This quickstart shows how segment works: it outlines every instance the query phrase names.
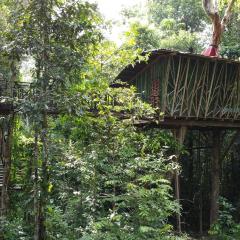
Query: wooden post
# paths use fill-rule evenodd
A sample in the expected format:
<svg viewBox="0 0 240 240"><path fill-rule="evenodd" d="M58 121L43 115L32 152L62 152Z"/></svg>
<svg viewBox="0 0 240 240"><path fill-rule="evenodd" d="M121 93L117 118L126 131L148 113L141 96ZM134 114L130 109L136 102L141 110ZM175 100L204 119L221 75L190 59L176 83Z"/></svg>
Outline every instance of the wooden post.
<svg viewBox="0 0 240 240"><path fill-rule="evenodd" d="M183 126L178 129L174 130L173 133L174 137L179 144L182 145L184 141L186 134L187 128L184 126ZM176 170L175 175L175 196L176 200L179 204L180 206L180 185L179 176L179 172L180 171ZM181 214L179 213L178 212L176 216L177 224L177 229L178 233L181 233L182 230L181 225ZM179 159L180 154L179 151L176 154L176 161L180 160Z"/></svg>
<svg viewBox="0 0 240 240"><path fill-rule="evenodd" d="M218 202L220 190L220 148L221 143L220 139L221 135L221 131L219 130L214 130L212 136L213 148L212 155L212 159L211 178L211 194L210 199L211 203L210 214L210 225L211 225L217 222L219 211L219 206Z"/></svg>

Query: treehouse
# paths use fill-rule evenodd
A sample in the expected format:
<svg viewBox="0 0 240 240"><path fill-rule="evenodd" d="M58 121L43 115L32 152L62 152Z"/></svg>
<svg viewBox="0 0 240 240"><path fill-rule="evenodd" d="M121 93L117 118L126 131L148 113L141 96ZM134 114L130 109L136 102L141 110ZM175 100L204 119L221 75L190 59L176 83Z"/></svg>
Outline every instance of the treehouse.
<svg viewBox="0 0 240 240"><path fill-rule="evenodd" d="M116 78L120 80L136 87L137 92L144 101L159 109L163 118L150 119L142 119L140 126L149 126L172 129L173 135L180 144L183 144L187 130L195 129L199 131L199 136L202 131L210 133L211 145L212 150L211 175L211 191L209 195L210 209L210 225L216 222L218 218L218 201L220 190L220 161L230 149L240 131L240 62L230 60L216 57L211 57L200 55L167 50L156 50L143 54L148 56L148 60L137 62L134 66L130 65L125 68ZM236 134L230 142L229 146L223 146L223 131L228 129L237 130ZM181 203L180 181L179 174L176 171L174 188L176 200ZM182 224L181 217L178 213L176 220L177 231L181 232ZM201 225L200 232L202 232L202 212L199 213ZM176 153L177 159L180 153ZM221 154L221 151L226 153Z"/></svg>
<svg viewBox="0 0 240 240"><path fill-rule="evenodd" d="M159 124L166 127L177 128L183 126L194 128L209 128L213 127L226 128L240 128L240 62L230 60L221 58L213 58L200 55L167 50L155 50L144 55L149 54L148 61L137 62L134 66L129 65L119 74L117 78L124 82L136 86L137 92L143 99L159 109L164 115L163 119Z"/></svg>

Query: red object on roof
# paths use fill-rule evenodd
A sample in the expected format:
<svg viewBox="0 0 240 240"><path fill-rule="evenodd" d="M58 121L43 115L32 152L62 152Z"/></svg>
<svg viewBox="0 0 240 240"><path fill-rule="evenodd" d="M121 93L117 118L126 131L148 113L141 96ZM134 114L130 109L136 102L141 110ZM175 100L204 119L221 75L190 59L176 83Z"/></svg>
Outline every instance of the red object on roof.
<svg viewBox="0 0 240 240"><path fill-rule="evenodd" d="M218 57L219 55L218 51L218 47L216 46L211 45L201 53L203 54L201 55L212 57Z"/></svg>

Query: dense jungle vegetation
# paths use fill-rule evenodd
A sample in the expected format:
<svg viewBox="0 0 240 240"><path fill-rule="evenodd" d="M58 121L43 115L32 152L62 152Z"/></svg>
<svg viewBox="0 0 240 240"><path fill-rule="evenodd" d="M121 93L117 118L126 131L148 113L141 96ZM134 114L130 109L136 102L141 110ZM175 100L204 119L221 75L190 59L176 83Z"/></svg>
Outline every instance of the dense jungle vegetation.
<svg viewBox="0 0 240 240"><path fill-rule="evenodd" d="M3 239L10 240L50 239L73 240L185 240L199 232L196 217L200 196L206 209L203 215L207 216L208 206L210 148L211 143L207 136L199 137L198 131L188 135L185 149L177 144L170 131L157 129L140 129L133 125L134 120L146 116L151 116L155 110L149 105L141 101L134 88L111 88L110 85L125 65L133 64L136 59L144 58L139 54L146 49L167 48L188 52L201 53L211 36L211 26L199 0L148 0L142 11L137 5L130 9L122 9L122 24L129 29L122 35L122 42L120 46L105 37L105 32L117 26L104 20L96 4L80 0L1 0L0 5L0 70L4 76L19 82L31 81L29 93L24 99L13 98L17 111L12 122L12 147L11 168L6 207L0 226ZM240 239L239 209L240 205L239 178L240 164L239 137L222 162L220 212L219 221L209 229L207 217L203 218L203 235L209 234L214 239ZM228 58L239 59L240 53L240 21L239 2L237 2L229 25L224 35L221 47L221 55ZM189 199L180 205L174 199L171 180L175 170L183 173L181 194ZM186 221L186 234L175 234L175 215L180 212ZM200 151L192 147L198 138L208 147ZM180 152L182 156L181 167L175 160L175 152ZM234 133L230 131L225 134L224 140L227 144ZM227 1L221 0L219 8L224 9ZM129 116L126 120L120 117L123 111ZM27 73L26 65L31 68Z"/></svg>

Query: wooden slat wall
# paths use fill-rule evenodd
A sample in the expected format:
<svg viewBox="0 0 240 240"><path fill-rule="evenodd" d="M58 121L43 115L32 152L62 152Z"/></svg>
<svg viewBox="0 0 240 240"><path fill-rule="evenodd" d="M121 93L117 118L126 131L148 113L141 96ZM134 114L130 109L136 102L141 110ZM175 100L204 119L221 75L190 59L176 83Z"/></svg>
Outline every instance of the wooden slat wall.
<svg viewBox="0 0 240 240"><path fill-rule="evenodd" d="M183 55L166 55L159 58L159 61L155 63L137 76L133 82L136 84L137 90L145 101L150 101L152 92L152 87L153 81L159 81L159 107L162 112L164 112L166 117L194 118L228 120L240 120L240 64L220 61L212 59L194 58Z"/></svg>

